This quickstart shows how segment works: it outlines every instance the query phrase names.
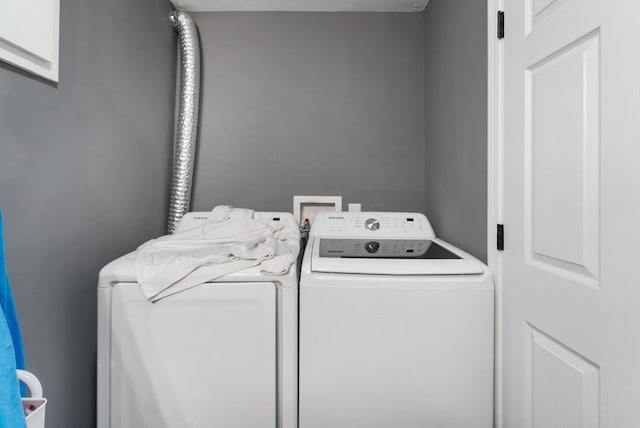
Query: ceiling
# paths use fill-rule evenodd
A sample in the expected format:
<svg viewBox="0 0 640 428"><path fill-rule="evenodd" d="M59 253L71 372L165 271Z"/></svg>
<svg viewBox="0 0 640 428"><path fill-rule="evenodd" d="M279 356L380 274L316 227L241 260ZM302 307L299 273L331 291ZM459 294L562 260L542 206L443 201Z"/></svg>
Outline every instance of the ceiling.
<svg viewBox="0 0 640 428"><path fill-rule="evenodd" d="M429 0L171 0L178 10L188 11L211 12L234 11L284 11L307 12L418 12L424 10Z"/></svg>

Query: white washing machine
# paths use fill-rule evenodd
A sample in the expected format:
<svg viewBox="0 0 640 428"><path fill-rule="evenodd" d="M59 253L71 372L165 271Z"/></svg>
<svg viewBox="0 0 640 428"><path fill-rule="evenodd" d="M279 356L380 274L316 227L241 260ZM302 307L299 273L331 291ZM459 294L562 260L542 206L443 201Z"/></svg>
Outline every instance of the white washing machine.
<svg viewBox="0 0 640 428"><path fill-rule="evenodd" d="M98 407L97 428L293 428L297 427L297 347L298 299L297 266L292 266L286 276L265 275L256 267L231 274L213 282L201 285L152 304L145 299L134 275L135 253L130 253L105 266L100 273L98 288ZM282 222L297 232L298 226L290 213L255 212L254 217L265 222ZM210 213L188 213L181 221L177 232L207 222ZM289 250L278 248L278 255Z"/></svg>
<svg viewBox="0 0 640 428"><path fill-rule="evenodd" d="M493 424L494 287L488 268L472 256L437 238L427 218L423 214L408 213L359 212L353 213L322 214L315 218L303 260L300 287L300 386L299 423L302 428L490 428Z"/></svg>

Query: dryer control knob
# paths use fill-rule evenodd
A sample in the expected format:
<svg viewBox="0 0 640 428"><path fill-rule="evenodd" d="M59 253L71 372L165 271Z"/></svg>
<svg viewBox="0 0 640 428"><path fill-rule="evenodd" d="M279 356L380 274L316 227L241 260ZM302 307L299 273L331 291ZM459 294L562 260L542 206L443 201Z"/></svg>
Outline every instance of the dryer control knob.
<svg viewBox="0 0 640 428"><path fill-rule="evenodd" d="M371 231L375 231L379 229L380 227L380 223L377 219L373 218L370 218L365 221L365 228Z"/></svg>

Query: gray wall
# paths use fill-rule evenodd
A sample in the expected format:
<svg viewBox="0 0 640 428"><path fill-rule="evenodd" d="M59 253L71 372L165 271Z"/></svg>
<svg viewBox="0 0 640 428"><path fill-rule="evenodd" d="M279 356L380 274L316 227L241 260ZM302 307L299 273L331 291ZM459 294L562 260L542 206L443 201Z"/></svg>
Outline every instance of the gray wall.
<svg viewBox="0 0 640 428"><path fill-rule="evenodd" d="M8 269L22 326L28 367L41 378L48 398L47 428L85 428L95 426L96 283L99 269L110 260L135 248L141 241L164 232L170 167L175 77L175 41L167 18L169 2L154 0L63 0L61 4L60 84L56 87L0 64L0 208L4 213Z"/></svg>
<svg viewBox="0 0 640 428"><path fill-rule="evenodd" d="M426 213L432 221L437 234L486 261L487 161L487 100L486 95L487 71L487 13L485 1L471 0L430 0L424 13L425 102L426 180Z"/></svg>
<svg viewBox="0 0 640 428"><path fill-rule="evenodd" d="M424 211L424 168L423 31L422 14L414 13L196 13L203 46L203 90L200 145L194 192L194 208L205 210L222 203L254 208L291 211L293 194L322 195L343 195L346 202L362 202L365 209Z"/></svg>
<svg viewBox="0 0 640 428"><path fill-rule="evenodd" d="M221 202L261 209L290 210L293 194L344 194L346 201L362 202L365 209L427 211L440 235L480 256L485 257L486 179L486 83L485 3L472 0L431 0L424 14L244 13L197 14L203 42L203 78L202 129L193 208L206 210ZM175 41L166 18L169 5L162 0L66 0L61 3L61 81L57 87L31 77L8 66L0 65L0 208L4 212L9 272L22 324L29 368L42 378L49 399L47 428L92 427L95 419L95 286L100 266L164 231L171 158L175 54Z"/></svg>

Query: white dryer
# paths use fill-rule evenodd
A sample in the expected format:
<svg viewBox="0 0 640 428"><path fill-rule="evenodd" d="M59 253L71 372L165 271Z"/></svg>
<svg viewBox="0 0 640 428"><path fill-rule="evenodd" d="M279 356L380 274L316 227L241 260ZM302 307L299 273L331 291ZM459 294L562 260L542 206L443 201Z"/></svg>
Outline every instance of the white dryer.
<svg viewBox="0 0 640 428"><path fill-rule="evenodd" d="M432 227L424 215L415 213L356 212L352 213L322 214L315 218L303 260L300 287L300 393L299 416L300 428L491 428L493 424L494 288L488 268L474 257L435 237Z"/></svg>
<svg viewBox="0 0 640 428"><path fill-rule="evenodd" d="M283 276L261 274L258 266L231 274L213 282L201 285L152 304L145 299L134 275L135 253L130 253L110 263L101 270L98 288L97 427L102 428L293 428L297 427L297 333L298 299L297 266L292 266L288 274ZM298 226L290 213L256 212L254 218L267 222L285 223L297 232ZM210 212L188 213L182 220L177 231L193 227L208 220ZM285 247L278 249L278 255L288 251Z"/></svg>

